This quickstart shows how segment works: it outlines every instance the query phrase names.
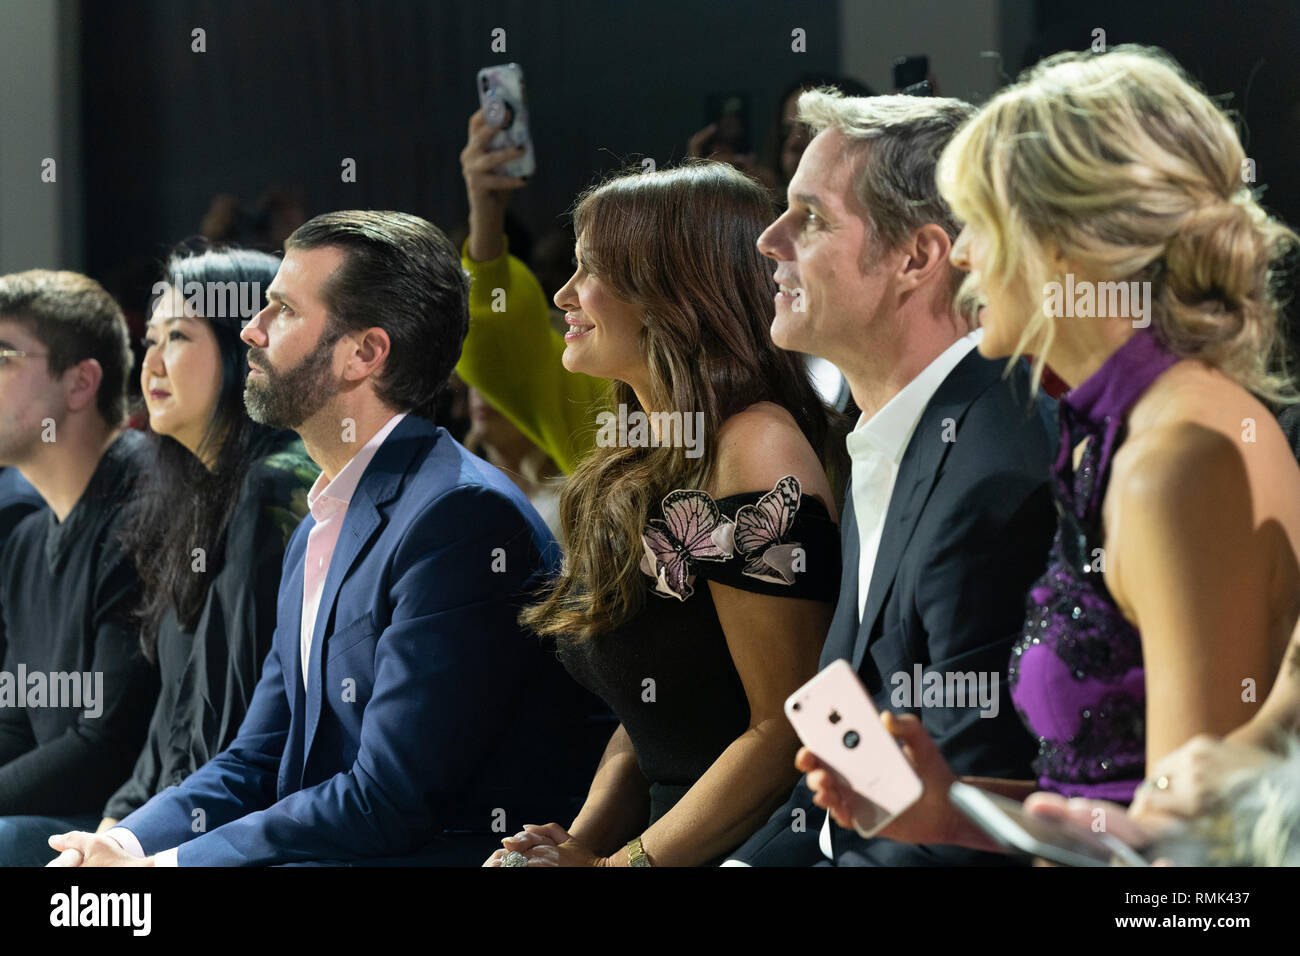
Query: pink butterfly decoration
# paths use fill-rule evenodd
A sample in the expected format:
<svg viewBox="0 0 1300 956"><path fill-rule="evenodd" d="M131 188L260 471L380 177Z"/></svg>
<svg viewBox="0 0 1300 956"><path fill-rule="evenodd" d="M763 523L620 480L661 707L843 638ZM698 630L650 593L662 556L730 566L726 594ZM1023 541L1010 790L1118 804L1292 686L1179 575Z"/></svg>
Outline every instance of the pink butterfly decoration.
<svg viewBox="0 0 1300 956"><path fill-rule="evenodd" d="M641 535L644 551L640 569L656 581L654 593L684 601L692 595L695 576L691 565L696 561L725 561L733 556L735 523L723 516L714 501L706 492L676 489L664 498L662 504L663 520L651 519Z"/></svg>
<svg viewBox="0 0 1300 956"><path fill-rule="evenodd" d="M795 554L801 547L798 542L781 543L793 524L801 498L801 487L796 477L792 475L783 478L755 504L742 506L736 513L735 543L748 559L743 574L768 582L789 585L795 581Z"/></svg>

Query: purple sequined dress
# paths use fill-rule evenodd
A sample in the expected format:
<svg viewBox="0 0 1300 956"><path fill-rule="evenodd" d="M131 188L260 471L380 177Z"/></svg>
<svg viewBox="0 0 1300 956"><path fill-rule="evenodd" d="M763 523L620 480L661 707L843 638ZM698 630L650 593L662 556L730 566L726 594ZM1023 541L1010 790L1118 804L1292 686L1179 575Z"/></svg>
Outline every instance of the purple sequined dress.
<svg viewBox="0 0 1300 956"><path fill-rule="evenodd" d="M1145 684L1140 635L1118 609L1104 582L1101 509L1114 453L1124 439L1126 415L1155 378L1177 361L1149 330L1139 330L1094 373L1060 402L1061 447L1052 474L1059 521L1046 572L1028 593L1025 629L1012 654L1008 673L1013 703L1025 724L1040 743L1034 766L1041 789L1067 795L1130 802L1145 770ZM1088 438L1076 473L1071 451Z"/></svg>

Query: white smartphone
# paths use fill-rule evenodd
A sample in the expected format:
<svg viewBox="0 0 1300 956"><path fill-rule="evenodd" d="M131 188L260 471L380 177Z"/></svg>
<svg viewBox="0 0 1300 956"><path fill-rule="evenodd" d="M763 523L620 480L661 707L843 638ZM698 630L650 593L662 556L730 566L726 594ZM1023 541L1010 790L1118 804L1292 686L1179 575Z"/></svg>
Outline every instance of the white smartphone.
<svg viewBox="0 0 1300 956"><path fill-rule="evenodd" d="M1066 866L1077 867L1108 866L1117 863L1130 866L1149 866L1149 862L1135 850L1110 833L1094 831L1071 821L1043 818L1027 813L1019 802L961 782L954 782L950 790L950 801L987 834L1005 848Z"/></svg>
<svg viewBox="0 0 1300 956"><path fill-rule="evenodd" d="M831 663L787 699L783 709L802 741L820 760L836 772L853 791L855 828L862 837L873 836L920 798L924 787L894 738L884 729L877 709L848 661L841 659Z"/></svg>
<svg viewBox="0 0 1300 956"><path fill-rule="evenodd" d="M477 82L480 104L484 111L486 122L500 131L490 140L489 147L493 151L509 147L525 146L526 152L517 159L506 162L495 170L502 176L525 177L534 174L536 164L530 132L522 67L516 63L481 68L477 73Z"/></svg>

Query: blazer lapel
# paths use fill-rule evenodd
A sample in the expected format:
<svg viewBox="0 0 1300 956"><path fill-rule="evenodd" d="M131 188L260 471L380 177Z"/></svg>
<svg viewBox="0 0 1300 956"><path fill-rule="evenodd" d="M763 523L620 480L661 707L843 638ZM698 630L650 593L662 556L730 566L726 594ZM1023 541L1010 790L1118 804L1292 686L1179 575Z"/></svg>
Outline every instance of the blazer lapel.
<svg viewBox="0 0 1300 956"><path fill-rule="evenodd" d="M819 665L819 671L835 660L851 656L857 629L857 613L860 549L852 496L851 487L845 497L840 519L842 562L842 577L836 608L827 635Z"/></svg>
<svg viewBox="0 0 1300 956"><path fill-rule="evenodd" d="M381 523L381 517L375 505L359 486L349 503L337 544L331 558L314 626L310 649L306 695L306 721L305 750L309 750L318 724L322 705L323 657L327 626L332 618L340 586L363 548Z"/></svg>
<svg viewBox="0 0 1300 956"><path fill-rule="evenodd" d="M894 581L900 559L912 534L924 503L936 476L936 458L942 454L937 447L939 441L922 438L927 415L923 418L904 455L887 512L865 604L854 647L852 661L855 671L860 668L877 618Z"/></svg>
<svg viewBox="0 0 1300 956"><path fill-rule="evenodd" d="M300 779L303 759L303 722L305 715L305 696L300 655L303 601L305 585L304 557L306 540L315 521L308 513L303 519L301 527L302 542L301 553L286 578L281 581L281 591L288 589L285 619L292 621L292 627L276 630L283 634L278 652L282 665L282 677L286 685L286 695L290 705L290 719L289 738L286 744L287 760L282 760L277 781L279 798L284 798L291 782L296 786Z"/></svg>
<svg viewBox="0 0 1300 956"><path fill-rule="evenodd" d="M380 507L396 497L406 472L413 464L423 460L422 449L426 454L442 430L411 412L386 438L364 473L348 505L335 549L331 557L314 625L309 657L306 696L306 720L303 769L321 716L324 654L340 589L361 554L384 522Z"/></svg>
<svg viewBox="0 0 1300 956"><path fill-rule="evenodd" d="M997 375L1000 364L983 358L973 350L949 374L926 407L904 453L887 512L866 601L853 652L852 663L855 670L860 669L878 617L895 579L899 564L931 493L949 449L957 437L957 427L970 405ZM950 441L947 425L949 418L952 424Z"/></svg>

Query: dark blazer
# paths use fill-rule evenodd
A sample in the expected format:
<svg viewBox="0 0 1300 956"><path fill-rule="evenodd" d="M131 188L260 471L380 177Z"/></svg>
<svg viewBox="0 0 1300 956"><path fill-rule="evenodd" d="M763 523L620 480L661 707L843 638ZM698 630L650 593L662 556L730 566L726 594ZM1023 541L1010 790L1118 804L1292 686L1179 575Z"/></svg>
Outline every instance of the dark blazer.
<svg viewBox="0 0 1300 956"><path fill-rule="evenodd" d="M839 600L820 662L822 667L839 658L850 659L878 709L916 713L956 774L1030 780L1035 743L1016 715L1005 682L1011 647L1023 627L1027 591L1044 569L1056 518L1047 480L1054 453L1054 403L1043 395L1030 404L1028 374L1023 360L1003 379L1004 361L989 361L973 351L944 380L925 410L903 456L888 509L862 620L858 621L859 543L850 490L842 516L843 574ZM731 858L754 865L800 866L828 863L818 847L825 811L814 805L805 781L800 781L790 798ZM911 675L918 662L925 673L978 672L998 675L999 706L996 717L982 717L979 706L899 707L893 703L895 673ZM936 865L1009 863L1011 858L954 847L909 845L881 838L865 839L831 822L832 849L835 865Z"/></svg>
<svg viewBox="0 0 1300 956"><path fill-rule="evenodd" d="M386 437L352 497L326 577L311 647L309 685L305 690L299 653L305 546L314 521L309 515L296 529L285 556L272 647L238 736L224 752L123 820L148 854L178 845L180 865L260 865L315 861L354 863L482 863L503 836L535 820L569 819L593 774L601 743L595 734L581 736L592 700L569 679L552 654L515 621L524 597L553 572L558 555L551 535L528 501L500 471L467 452L442 429L411 413Z"/></svg>

